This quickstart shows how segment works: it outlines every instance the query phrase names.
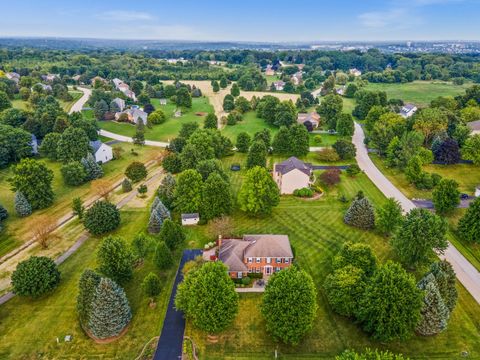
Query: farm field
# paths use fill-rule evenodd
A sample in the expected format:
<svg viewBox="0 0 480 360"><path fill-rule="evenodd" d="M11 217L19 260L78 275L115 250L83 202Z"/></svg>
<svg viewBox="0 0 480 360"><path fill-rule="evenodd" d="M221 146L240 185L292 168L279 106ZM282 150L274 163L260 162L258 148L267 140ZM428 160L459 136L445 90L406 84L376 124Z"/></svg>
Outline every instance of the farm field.
<svg viewBox="0 0 480 360"><path fill-rule="evenodd" d="M367 90L373 90L386 91L388 99L394 98L397 99L401 99L405 102L410 102L422 107L428 106L432 100L440 96L455 96L464 93L465 89L471 86L471 84L455 85L449 82L435 81L416 81L408 83L394 83L390 84L380 83L370 83L364 88Z"/></svg>
<svg viewBox="0 0 480 360"><path fill-rule="evenodd" d="M239 235L247 233L265 233L288 234L296 253L296 258L300 266L312 275L317 287L319 308L313 331L297 346L285 346L274 343L266 331L260 311L261 294L241 294L239 313L232 327L219 335L219 340L217 344L208 343L205 334L187 324L186 335L193 339L199 350L200 359L271 359L276 348L282 358L320 358L331 359L346 348L362 350L366 347L388 349L399 352L416 359L461 359L461 351L468 351L472 359L480 355L480 317L478 305L468 293L459 285L460 298L449 324L448 330L434 338L414 337L409 341L384 344L372 340L351 321L332 313L322 289L323 280L331 270L331 259L339 250L342 244L348 240L370 244L381 262L395 258L387 240L373 232L366 232L346 226L343 222L343 215L348 206L337 199L343 194L350 200L360 189L378 207L386 200L383 195L363 173L354 179L342 174L342 181L337 188L327 191L323 197L315 201L307 201L288 196L282 197L280 204L267 218L250 218L237 211L233 214L234 233ZM236 192L240 187L245 170L232 174L232 182ZM236 155L224 161L227 166L234 162L244 164L244 156ZM204 237L208 226L195 227L199 237ZM416 272L417 279L423 274Z"/></svg>
<svg viewBox="0 0 480 360"><path fill-rule="evenodd" d="M176 118L173 116L176 106L168 102L166 106L161 106L158 99L154 99L152 103L155 107L164 111L167 117L166 123L155 125L151 128L145 127L145 137L147 140L168 141L177 136L182 124L189 122L195 122L202 126L206 113L213 112L213 109L206 97L192 99L192 108L182 113L181 118ZM122 135L132 137L135 133L136 130L134 125L125 123L120 123L113 121L99 121L98 123L101 128L108 131ZM86 116L90 116L88 113Z"/></svg>

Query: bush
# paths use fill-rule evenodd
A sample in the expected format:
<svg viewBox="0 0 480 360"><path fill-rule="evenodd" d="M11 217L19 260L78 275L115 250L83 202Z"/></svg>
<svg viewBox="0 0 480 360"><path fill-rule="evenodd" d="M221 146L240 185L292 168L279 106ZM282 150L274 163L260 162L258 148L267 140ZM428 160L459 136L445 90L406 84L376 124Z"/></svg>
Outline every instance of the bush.
<svg viewBox="0 0 480 360"><path fill-rule="evenodd" d="M124 193L129 192L132 190L132 183L126 177L122 182L122 190Z"/></svg>
<svg viewBox="0 0 480 360"><path fill-rule="evenodd" d="M115 205L109 202L105 201L96 201L92 207L87 210L85 216L84 221L84 225L87 230L94 235L98 235L106 233L115 229L119 226L120 222L120 215L119 211Z"/></svg>
<svg viewBox="0 0 480 360"><path fill-rule="evenodd" d="M33 256L26 260L20 262L17 266L11 277L11 280L14 293L21 296L26 296L35 298L51 291L57 287L60 281L60 274L54 261L47 257L39 257Z"/></svg>
<svg viewBox="0 0 480 360"><path fill-rule="evenodd" d="M375 213L373 207L367 198L362 198L353 201L350 207L347 211L344 217L344 222L349 225L357 227L363 229L369 229L374 227L375 221Z"/></svg>
<svg viewBox="0 0 480 360"><path fill-rule="evenodd" d="M133 265L134 257L131 248L123 238L116 236L109 236L103 240L98 250L97 257L98 269L101 273L119 283L122 283L131 279L133 272Z"/></svg>
<svg viewBox="0 0 480 360"><path fill-rule="evenodd" d="M68 185L73 186L78 186L84 183L87 178L87 174L85 169L83 165L78 161L74 161L66 164L61 167L61 171L64 182Z"/></svg>
<svg viewBox="0 0 480 360"><path fill-rule="evenodd" d="M352 164L350 165L349 165L346 171L347 175L353 177L357 175L361 172L361 170L357 164Z"/></svg>
<svg viewBox="0 0 480 360"><path fill-rule="evenodd" d="M155 250L155 263L158 267L158 268L162 270L166 270L167 269L173 265L173 258L171 253L167 245L163 242L159 242Z"/></svg>
<svg viewBox="0 0 480 360"><path fill-rule="evenodd" d="M152 299L159 295L161 290L161 286L159 277L154 273L150 272L144 279L142 283L142 288L146 296Z"/></svg>
<svg viewBox="0 0 480 360"><path fill-rule="evenodd" d="M132 250L137 259L141 259L143 260L147 255L148 249L151 242L151 240L145 233L141 232L136 235L135 236L132 241Z"/></svg>
<svg viewBox="0 0 480 360"><path fill-rule="evenodd" d="M30 204L22 192L18 191L15 193L14 202L14 206L16 214L20 217L24 217L29 216L32 212L32 208Z"/></svg>
<svg viewBox="0 0 480 360"><path fill-rule="evenodd" d="M138 194L142 197L145 197L145 194L148 192L148 188L146 184L143 184L139 186L137 190Z"/></svg>
<svg viewBox="0 0 480 360"><path fill-rule="evenodd" d="M314 192L312 189L308 188L300 188L302 189L298 189L294 190L293 195L297 197L309 198L313 197L314 193Z"/></svg>
<svg viewBox="0 0 480 360"><path fill-rule="evenodd" d="M248 277L243 277L241 280L241 282L242 284L247 286L251 284L252 280L251 278L247 276Z"/></svg>
<svg viewBox="0 0 480 360"><path fill-rule="evenodd" d="M146 178L147 174L147 170L144 164L140 162L134 161L127 168L125 172L126 177L130 179L133 183L140 181Z"/></svg>
<svg viewBox="0 0 480 360"><path fill-rule="evenodd" d="M341 160L337 152L332 148L325 148L317 152L317 158L319 161L334 162Z"/></svg>
<svg viewBox="0 0 480 360"><path fill-rule="evenodd" d="M341 139L335 142L332 146L340 158L340 159L345 160L354 158L356 154L356 149L354 144L349 141Z"/></svg>
<svg viewBox="0 0 480 360"><path fill-rule="evenodd" d="M322 144L323 140L322 141L322 136L320 135L316 135L315 134L314 139L315 144Z"/></svg>
<svg viewBox="0 0 480 360"><path fill-rule="evenodd" d="M326 185L331 186L339 183L340 181L340 175L341 171L338 169L331 169L324 171L320 176L320 181Z"/></svg>

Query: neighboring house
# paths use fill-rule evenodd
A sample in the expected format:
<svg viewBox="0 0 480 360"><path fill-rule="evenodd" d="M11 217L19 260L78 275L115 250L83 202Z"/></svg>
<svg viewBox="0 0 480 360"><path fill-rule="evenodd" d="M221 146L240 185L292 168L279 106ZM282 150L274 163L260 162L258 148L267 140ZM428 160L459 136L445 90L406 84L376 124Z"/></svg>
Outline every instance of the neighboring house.
<svg viewBox="0 0 480 360"><path fill-rule="evenodd" d="M342 86L341 88L336 89L336 93L341 96L344 96L346 88L346 86Z"/></svg>
<svg viewBox="0 0 480 360"><path fill-rule="evenodd" d="M72 77L73 80L77 82L80 80L81 76L82 75L76 75Z"/></svg>
<svg viewBox="0 0 480 360"><path fill-rule="evenodd" d="M96 81L98 81L104 84L108 83L109 82L105 79L99 76L95 76L95 77L91 79L91 83L92 87L94 85Z"/></svg>
<svg viewBox="0 0 480 360"><path fill-rule="evenodd" d="M316 128L317 128L319 124L320 120L320 116L317 112L313 111L314 112L306 113L298 113L297 118L297 122L300 124L305 124L305 122L309 121L315 129Z"/></svg>
<svg viewBox="0 0 480 360"><path fill-rule="evenodd" d="M20 80L20 74L19 74L15 72L9 72L5 74L7 78L13 81L18 85Z"/></svg>
<svg viewBox="0 0 480 360"><path fill-rule="evenodd" d="M127 88L121 88L120 91L126 96L134 101L136 101L136 96L134 92Z"/></svg>
<svg viewBox="0 0 480 360"><path fill-rule="evenodd" d="M163 98L159 99L159 104L162 105L166 105L167 103L167 99Z"/></svg>
<svg viewBox="0 0 480 360"><path fill-rule="evenodd" d="M193 225L197 225L199 222L200 218L198 213L182 213L181 216L182 225L184 226Z"/></svg>
<svg viewBox="0 0 480 360"><path fill-rule="evenodd" d="M471 135L480 134L480 120L476 120L478 121L475 121L467 123L467 125L471 130Z"/></svg>
<svg viewBox="0 0 480 360"><path fill-rule="evenodd" d="M280 81L273 82L273 84L276 90L279 91L283 91L284 87L286 83L285 82L280 80Z"/></svg>
<svg viewBox="0 0 480 360"><path fill-rule="evenodd" d="M297 86L302 82L302 80L303 74L302 76L302 71L299 71L292 75L291 80L294 85Z"/></svg>
<svg viewBox="0 0 480 360"><path fill-rule="evenodd" d="M407 118L413 116L417 110L418 110L416 106L412 104L406 104L401 108L400 113L400 115L405 118Z"/></svg>
<svg viewBox="0 0 480 360"><path fill-rule="evenodd" d="M355 76L356 77L363 75L361 74L363 73L359 70L355 68L352 69L351 70L350 68L349 73Z"/></svg>
<svg viewBox="0 0 480 360"><path fill-rule="evenodd" d="M33 155L37 155L38 153L38 141L35 135L33 134L31 134L31 142L30 144L32 148L32 153Z"/></svg>
<svg viewBox="0 0 480 360"><path fill-rule="evenodd" d="M90 141L90 145L93 150L93 154L97 163L105 163L113 159L113 151L112 147L106 144L101 142L100 140L95 140L97 141Z"/></svg>
<svg viewBox="0 0 480 360"><path fill-rule="evenodd" d="M41 77L44 81L51 82L60 77L59 76L58 74L48 74L46 75L42 75Z"/></svg>
<svg viewBox="0 0 480 360"><path fill-rule="evenodd" d="M142 110L138 108L131 108L121 112L119 112L115 113L115 120L119 120L121 114L127 114L128 118L128 121L137 124L139 119L143 122L144 125L148 124L147 123L148 114Z"/></svg>
<svg viewBox="0 0 480 360"><path fill-rule="evenodd" d="M233 278L241 278L249 275L247 273L261 273L268 276L290 266L293 261L293 252L287 235L261 234L263 235L244 235L242 239L223 239L220 236L218 242L219 252L218 259L224 263L228 268L229 275Z"/></svg>
<svg viewBox="0 0 480 360"><path fill-rule="evenodd" d="M31 89L33 92L34 87L38 85L42 88L43 91L51 92L52 91L52 87L49 85L47 85L42 83L38 83L34 85Z"/></svg>
<svg viewBox="0 0 480 360"><path fill-rule="evenodd" d="M123 99L116 97L118 98L113 99L112 102L116 103L118 105L120 112L124 111L125 107L125 101Z"/></svg>
<svg viewBox="0 0 480 360"><path fill-rule="evenodd" d="M267 76L271 76L275 75L275 71L272 67L272 65L267 65L265 72L266 77Z"/></svg>
<svg viewBox="0 0 480 360"><path fill-rule="evenodd" d="M274 165L273 174L273 178L279 188L281 194L293 194L294 190L309 187L311 183L312 169L312 165L309 163L305 163L295 157L290 157L290 158L280 163Z"/></svg>
<svg viewBox="0 0 480 360"><path fill-rule="evenodd" d="M125 83L121 80L117 78L113 78L115 79L112 79L112 83L113 82L116 89L119 89L119 87L122 83L123 84Z"/></svg>

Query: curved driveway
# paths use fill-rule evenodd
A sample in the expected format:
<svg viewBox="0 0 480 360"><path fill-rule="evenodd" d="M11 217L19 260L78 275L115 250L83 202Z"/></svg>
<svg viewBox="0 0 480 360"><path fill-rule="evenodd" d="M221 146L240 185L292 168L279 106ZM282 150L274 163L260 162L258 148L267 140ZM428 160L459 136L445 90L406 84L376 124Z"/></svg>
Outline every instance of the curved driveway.
<svg viewBox="0 0 480 360"><path fill-rule="evenodd" d="M77 89L83 93L82 97L76 102L73 104L69 112L69 114L71 114L75 112L81 112L84 106L87 102L92 92L92 90L87 88L81 87L77 87Z"/></svg>
<svg viewBox="0 0 480 360"><path fill-rule="evenodd" d="M407 212L416 207L414 203L409 199L388 180L373 163L368 154L367 148L364 143L365 136L362 127L357 123L355 123L355 131L352 140L357 149L357 153L356 158L358 165L386 197L391 198L395 198L401 205L404 211ZM460 282L474 298L480 304L480 273L450 242L448 247L440 258L445 259L452 265L456 273L457 278Z"/></svg>

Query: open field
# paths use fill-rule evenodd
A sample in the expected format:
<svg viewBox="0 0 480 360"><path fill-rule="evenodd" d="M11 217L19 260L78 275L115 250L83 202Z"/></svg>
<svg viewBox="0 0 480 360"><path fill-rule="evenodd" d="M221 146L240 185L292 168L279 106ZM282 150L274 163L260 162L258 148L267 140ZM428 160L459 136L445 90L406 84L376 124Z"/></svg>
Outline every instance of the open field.
<svg viewBox="0 0 480 360"><path fill-rule="evenodd" d="M159 105L158 99L154 99L152 102L155 107L164 111L167 117L166 123L155 125L150 129L146 126L145 130L145 137L147 140L168 141L177 136L182 124L189 122L195 122L202 126L205 115L198 115L195 113L207 113L213 111L212 107L206 97L192 99L192 108L184 111L180 118L175 118L173 115L175 108L174 104L168 103L164 106ZM132 137L135 133L136 130L134 125L126 123L120 123L113 121L98 121L100 128L122 135Z"/></svg>
<svg viewBox="0 0 480 360"><path fill-rule="evenodd" d="M232 327L220 334L218 344L213 344L206 342L206 334L195 329L188 323L186 334L194 339L201 359L271 359L276 348L282 358L320 358L331 359L346 348L361 350L367 347L389 349L396 352L401 352L416 359L461 359L461 351L468 351L473 359L480 356L480 315L478 306L470 295L459 285L460 298L449 324L448 330L435 337L414 337L409 341L384 344L372 340L351 321L332 313L322 289L322 285L326 275L331 271L331 260L345 241L363 242L371 245L381 262L395 257L387 240L379 236L374 232L366 232L347 226L343 223L343 215L348 205L337 200L340 193L351 199L359 189L378 207L386 199L364 174L352 179L342 175L342 181L337 188L330 190L321 199L314 201L305 201L289 196L283 196L280 204L267 218L249 218L237 210L233 215L234 232L239 235L246 233L267 233L288 234L296 253L296 257L300 266L312 275L319 291L318 296L319 307L314 329L298 346L285 346L274 343L266 332L265 327L260 311L261 294L242 294L239 313ZM236 192L239 188L245 171L232 174L232 182ZM226 165L235 162L243 163L244 158L239 154L225 160ZM201 237L205 236L206 226L195 227ZM422 274L416 273L417 278Z"/></svg>
<svg viewBox="0 0 480 360"><path fill-rule="evenodd" d="M57 99L65 111L68 112L75 102L79 99L80 99L83 93L79 91L69 91L70 95L72 95L72 101L68 101L68 102L61 100ZM14 99L12 102L12 107L24 110L31 110L31 107L29 102L28 101L24 101L20 99Z"/></svg>
<svg viewBox="0 0 480 360"><path fill-rule="evenodd" d="M413 81L415 82L403 83L394 83L390 84L380 83L370 83L364 88L367 90L375 90L386 91L388 99L394 98L401 99L405 102L410 102L422 107L429 105L432 100L440 96L455 96L464 93L465 89L471 86L471 84L455 85L449 82L435 81Z"/></svg>
<svg viewBox="0 0 480 360"><path fill-rule="evenodd" d="M53 205L45 209L35 211L32 215L26 218L20 218L15 215L13 208L14 193L10 189L7 179L11 174L11 168L4 169L0 171L0 202L9 211L10 217L5 221L6 229L0 236L0 256L4 255L23 242L30 240L31 225L34 224L38 216L45 214L57 219L71 211L71 202L74 197L80 197L84 200L93 195L92 191L90 187L90 182L77 187L73 187L65 185L60 171L61 163L48 160L41 160L54 172L53 189L56 196ZM103 165L104 173L104 178L113 183L123 178L123 172L130 162L135 161L140 161L145 162L155 159L158 155L159 149L150 147L135 147L130 144L121 143L114 146L121 147L124 151L121 159L117 160L111 161ZM130 152L133 147L138 154L137 157Z"/></svg>

